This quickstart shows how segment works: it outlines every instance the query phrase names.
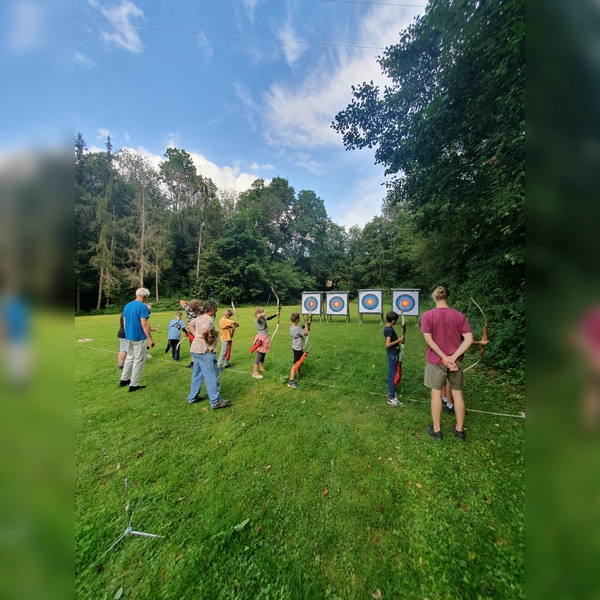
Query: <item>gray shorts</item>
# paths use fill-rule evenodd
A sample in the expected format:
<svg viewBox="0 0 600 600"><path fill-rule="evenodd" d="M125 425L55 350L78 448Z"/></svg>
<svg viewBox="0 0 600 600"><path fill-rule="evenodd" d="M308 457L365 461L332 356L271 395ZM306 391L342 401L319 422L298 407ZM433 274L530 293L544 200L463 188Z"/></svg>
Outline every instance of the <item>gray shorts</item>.
<svg viewBox="0 0 600 600"><path fill-rule="evenodd" d="M464 384L464 374L462 366L462 362L457 362L458 371L451 371L443 365L441 365L426 363L424 378L424 385L429 388L439 391L442 390L447 380L450 382L451 389L457 391L462 391Z"/></svg>
<svg viewBox="0 0 600 600"><path fill-rule="evenodd" d="M127 352L128 350L128 341L125 339L123 339L119 338L119 352Z"/></svg>

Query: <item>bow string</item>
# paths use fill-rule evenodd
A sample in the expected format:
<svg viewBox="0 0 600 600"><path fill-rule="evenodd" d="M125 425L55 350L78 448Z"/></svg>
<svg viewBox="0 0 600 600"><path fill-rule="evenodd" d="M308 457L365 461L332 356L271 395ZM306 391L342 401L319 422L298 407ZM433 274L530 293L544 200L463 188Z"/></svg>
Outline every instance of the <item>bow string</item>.
<svg viewBox="0 0 600 600"><path fill-rule="evenodd" d="M470 299L480 311L482 315L484 322L481 340L473 342L473 345L480 345L480 355L478 360L467 368L462 371L465 372L475 367L481 360L484 354L489 341L488 338L488 327L486 315L480 305L476 302L471 295Z"/></svg>

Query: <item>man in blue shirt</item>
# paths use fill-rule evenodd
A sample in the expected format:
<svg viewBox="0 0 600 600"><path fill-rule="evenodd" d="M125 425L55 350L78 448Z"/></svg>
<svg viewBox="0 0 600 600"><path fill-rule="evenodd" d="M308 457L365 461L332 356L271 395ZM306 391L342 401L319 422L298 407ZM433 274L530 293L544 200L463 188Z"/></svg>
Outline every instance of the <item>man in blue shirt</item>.
<svg viewBox="0 0 600 600"><path fill-rule="evenodd" d="M147 344L154 348L155 342L152 337L151 329L148 319L150 315L148 307L145 303L149 296L149 289L139 287L136 291L136 299L125 306L123 312L126 339L128 344L127 355L119 384L121 388L129 385L129 392L133 392L146 387L138 385L145 366L147 351Z"/></svg>

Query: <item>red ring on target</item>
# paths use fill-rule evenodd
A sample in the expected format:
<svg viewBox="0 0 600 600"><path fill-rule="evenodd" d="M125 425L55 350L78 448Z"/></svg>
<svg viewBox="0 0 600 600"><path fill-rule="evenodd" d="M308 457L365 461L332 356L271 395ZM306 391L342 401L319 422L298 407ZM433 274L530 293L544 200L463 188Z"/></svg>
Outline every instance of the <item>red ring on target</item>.
<svg viewBox="0 0 600 600"><path fill-rule="evenodd" d="M409 312L415 308L415 299L411 296L404 294L398 296L395 303L397 308L402 310L402 312Z"/></svg>
<svg viewBox="0 0 600 600"><path fill-rule="evenodd" d="M317 300L314 296L310 296L305 299L304 303L304 307L307 311L312 312L313 312L318 309L318 304Z"/></svg>
<svg viewBox="0 0 600 600"><path fill-rule="evenodd" d="M338 296L334 296L329 302L329 307L332 311L337 312L339 312L343 310L345 306L345 302L342 298Z"/></svg>
<svg viewBox="0 0 600 600"><path fill-rule="evenodd" d="M364 309L371 310L376 309L379 305L379 298L374 294L370 293L366 294L362 297L361 303Z"/></svg>

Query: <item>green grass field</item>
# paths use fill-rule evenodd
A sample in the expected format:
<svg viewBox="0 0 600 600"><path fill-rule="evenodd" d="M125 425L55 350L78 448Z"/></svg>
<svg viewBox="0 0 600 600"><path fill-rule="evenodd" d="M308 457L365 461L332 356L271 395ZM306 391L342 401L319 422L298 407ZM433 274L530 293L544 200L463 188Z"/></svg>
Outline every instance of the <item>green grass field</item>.
<svg viewBox="0 0 600 600"><path fill-rule="evenodd" d="M151 318L157 342L140 382L148 387L133 394L117 386L120 374L116 367L118 315L76 318L75 336L93 341L75 344L76 383L76 598L130 598L351 599L483 599L524 598L524 458L525 420L516 416L496 416L485 412L521 415L525 398L499 375L478 366L466 375L465 397L468 410L466 424L466 445L451 436L452 417L442 416L443 443L434 442L423 430L430 422L429 391L422 385L425 345L413 318L408 319L402 390L405 407L395 409L386 403L387 361L379 318L369 315L361 325L353 303L351 321L313 322L310 341L315 343L295 390L286 387L292 356L288 316L300 307L283 307L281 323L267 358L265 379L251 378L253 356L248 353L255 333L252 308L237 308L239 327L233 342L232 367L221 375L222 397L232 400L231 407L216 411L207 410L207 401L187 405L191 375L188 342L183 342L181 362L173 363L165 353L167 325L173 313L154 313ZM129 536L104 555L126 527L123 477L129 477L134 529L161 535L160 540Z"/></svg>

